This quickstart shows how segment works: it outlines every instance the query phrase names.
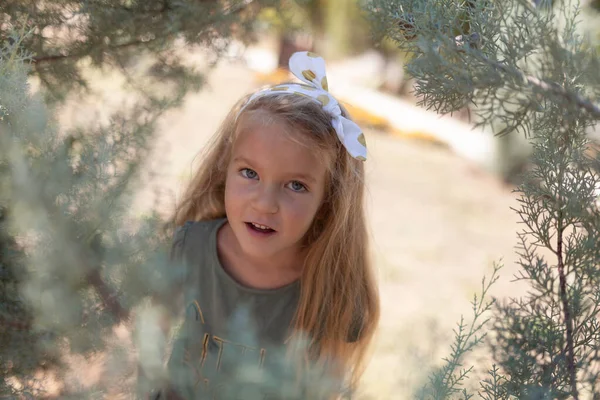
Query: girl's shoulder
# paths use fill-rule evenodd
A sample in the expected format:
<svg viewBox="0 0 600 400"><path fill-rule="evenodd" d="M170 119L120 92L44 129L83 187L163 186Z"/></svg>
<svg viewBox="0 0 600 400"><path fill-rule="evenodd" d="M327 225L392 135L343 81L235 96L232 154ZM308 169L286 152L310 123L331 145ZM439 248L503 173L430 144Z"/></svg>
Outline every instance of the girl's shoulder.
<svg viewBox="0 0 600 400"><path fill-rule="evenodd" d="M205 247L209 245L213 234L216 234L216 230L224 223L225 218L220 218L216 219L195 221L186 221L183 225L176 228L173 236L171 252L171 259L178 260L191 250L204 250Z"/></svg>

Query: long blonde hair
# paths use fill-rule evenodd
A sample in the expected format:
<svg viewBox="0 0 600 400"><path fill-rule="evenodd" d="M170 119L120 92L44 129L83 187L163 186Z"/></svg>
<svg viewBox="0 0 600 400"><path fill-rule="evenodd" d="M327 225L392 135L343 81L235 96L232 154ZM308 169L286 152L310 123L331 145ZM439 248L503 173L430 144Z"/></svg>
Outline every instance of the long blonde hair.
<svg viewBox="0 0 600 400"><path fill-rule="evenodd" d="M309 353L314 360L335 360L335 374L346 375L351 386L355 387L364 369L369 346L373 338L380 314L379 295L369 255L368 236L364 207L364 163L351 157L338 139L331 123L331 117L313 99L293 94L278 94L260 97L247 106L238 117L239 111L250 96L242 98L232 109L204 151L201 163L175 212L174 221L178 227L191 220L197 221L225 217L224 193L227 167L230 161L237 125L244 114L260 110L287 124L295 137L329 161L324 200L305 238L306 254L301 280L300 298L293 324L294 331L307 335L311 340ZM344 116L348 117L347 111L341 107Z"/></svg>

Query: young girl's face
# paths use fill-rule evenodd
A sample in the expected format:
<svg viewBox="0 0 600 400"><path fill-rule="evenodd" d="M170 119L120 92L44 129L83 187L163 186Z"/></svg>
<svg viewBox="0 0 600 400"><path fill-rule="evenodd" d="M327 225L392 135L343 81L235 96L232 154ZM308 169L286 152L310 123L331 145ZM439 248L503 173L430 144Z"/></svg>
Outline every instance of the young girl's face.
<svg viewBox="0 0 600 400"><path fill-rule="evenodd" d="M324 163L310 147L304 146L290 139L289 128L285 124L274 121L266 125L262 122L268 116L260 112L256 112L241 121L238 127L226 178L225 207L228 221L244 255L256 261L265 260L271 263L280 260L286 264L298 255L303 238L310 226L323 200L326 176L326 168Z"/></svg>

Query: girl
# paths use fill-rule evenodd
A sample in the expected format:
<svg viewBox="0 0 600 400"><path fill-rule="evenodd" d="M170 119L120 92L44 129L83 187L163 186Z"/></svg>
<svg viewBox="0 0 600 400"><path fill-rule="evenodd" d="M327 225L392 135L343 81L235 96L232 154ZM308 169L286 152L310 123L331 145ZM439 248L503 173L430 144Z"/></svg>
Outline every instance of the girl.
<svg viewBox="0 0 600 400"><path fill-rule="evenodd" d="M363 207L365 140L358 126L348 119L348 114L328 91L324 60L309 51L293 54L289 63L290 71L304 83L280 84L242 99L229 113L207 150L202 162L175 213L176 232L172 252L172 258L185 266L185 321L178 333L169 362L170 387L167 398L283 398L290 385L284 384L282 359L290 361L289 345L284 358L279 350L301 335L308 339L301 372L304 397L317 398L316 383L308 377L316 372L336 382L343 379L353 388L360 375L368 346L372 339L379 316L378 292L368 255L368 237ZM233 387L232 381L222 378L243 364L253 363L271 372L271 381L276 383L267 394L273 397L253 397L251 385ZM330 386L325 394L319 392L319 398L340 397L340 386Z"/></svg>

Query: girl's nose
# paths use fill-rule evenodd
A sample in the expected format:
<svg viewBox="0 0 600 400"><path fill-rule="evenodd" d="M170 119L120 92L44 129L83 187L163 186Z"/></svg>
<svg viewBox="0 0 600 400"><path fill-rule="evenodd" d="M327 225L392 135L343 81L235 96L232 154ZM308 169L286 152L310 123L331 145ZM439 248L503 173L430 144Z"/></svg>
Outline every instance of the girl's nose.
<svg viewBox="0 0 600 400"><path fill-rule="evenodd" d="M279 210L278 201L278 193L277 188L273 185L265 185L257 191L256 195L253 200L253 206L257 211L265 213L275 213Z"/></svg>

